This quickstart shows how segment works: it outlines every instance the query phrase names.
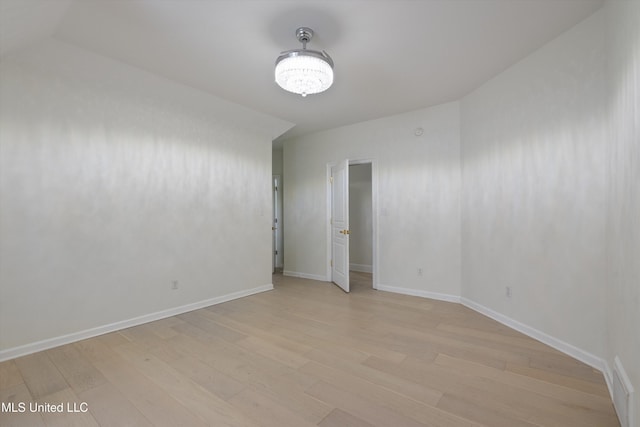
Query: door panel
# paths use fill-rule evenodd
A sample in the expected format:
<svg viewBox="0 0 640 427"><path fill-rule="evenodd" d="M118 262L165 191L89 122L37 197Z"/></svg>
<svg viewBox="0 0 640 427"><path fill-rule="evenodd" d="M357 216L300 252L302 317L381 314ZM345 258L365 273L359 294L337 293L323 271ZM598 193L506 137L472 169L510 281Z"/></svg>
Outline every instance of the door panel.
<svg viewBox="0 0 640 427"><path fill-rule="evenodd" d="M348 159L331 168L332 183L331 200L332 205L331 208L332 216L331 220L332 234L332 281L342 288L345 292L349 292L349 194Z"/></svg>

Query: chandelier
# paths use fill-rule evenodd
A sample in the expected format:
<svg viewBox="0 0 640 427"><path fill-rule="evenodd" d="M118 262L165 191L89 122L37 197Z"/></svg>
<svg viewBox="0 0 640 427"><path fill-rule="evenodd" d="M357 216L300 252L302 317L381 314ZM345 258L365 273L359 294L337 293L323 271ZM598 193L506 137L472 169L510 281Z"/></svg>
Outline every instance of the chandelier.
<svg viewBox="0 0 640 427"><path fill-rule="evenodd" d="M304 27L296 29L296 36L299 42L303 45L302 49L295 49L282 52L276 61L275 74L275 80L280 87L287 91L305 96L322 92L328 89L333 84L333 61L329 55L325 52L306 49L306 45L312 38L314 33L310 28Z"/></svg>

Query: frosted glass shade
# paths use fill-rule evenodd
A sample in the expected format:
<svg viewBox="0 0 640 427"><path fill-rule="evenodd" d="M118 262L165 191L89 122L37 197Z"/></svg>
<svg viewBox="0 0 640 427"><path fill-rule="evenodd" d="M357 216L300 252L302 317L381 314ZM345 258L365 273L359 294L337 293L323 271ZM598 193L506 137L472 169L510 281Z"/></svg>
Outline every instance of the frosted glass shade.
<svg viewBox="0 0 640 427"><path fill-rule="evenodd" d="M324 91L332 85L334 76L332 66L325 60L319 57L302 54L298 54L284 57L277 62L275 70L275 79L278 85L287 91L305 96L309 94L316 94Z"/></svg>

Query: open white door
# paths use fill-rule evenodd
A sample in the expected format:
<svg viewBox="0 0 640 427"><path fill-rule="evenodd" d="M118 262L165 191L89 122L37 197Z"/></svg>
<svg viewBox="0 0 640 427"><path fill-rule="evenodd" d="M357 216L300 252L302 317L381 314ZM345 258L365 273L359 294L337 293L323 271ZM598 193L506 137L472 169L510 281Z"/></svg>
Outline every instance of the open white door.
<svg viewBox="0 0 640 427"><path fill-rule="evenodd" d="M346 160L331 168L332 187L331 196L331 228L332 236L331 240L332 248L332 281L342 288L345 292L349 292L349 201L349 162Z"/></svg>

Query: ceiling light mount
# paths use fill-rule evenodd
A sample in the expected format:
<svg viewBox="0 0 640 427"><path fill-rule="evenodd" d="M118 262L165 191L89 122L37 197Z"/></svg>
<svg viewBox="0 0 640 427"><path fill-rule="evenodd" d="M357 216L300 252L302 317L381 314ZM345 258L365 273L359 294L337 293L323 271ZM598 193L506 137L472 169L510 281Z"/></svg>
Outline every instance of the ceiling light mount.
<svg viewBox="0 0 640 427"><path fill-rule="evenodd" d="M303 49L306 49L306 44L312 40L314 34L313 30L307 27L301 27L296 30L296 36L299 42L303 44Z"/></svg>
<svg viewBox="0 0 640 427"><path fill-rule="evenodd" d="M326 52L322 51L309 50L305 47L313 37L314 33L312 29L305 27L301 27L296 30L296 38L303 45L301 49L295 49L283 52L278 57L276 61L275 74L275 80L280 87L287 91L305 96L322 92L328 89L333 84L333 68L334 64L331 58Z"/></svg>

